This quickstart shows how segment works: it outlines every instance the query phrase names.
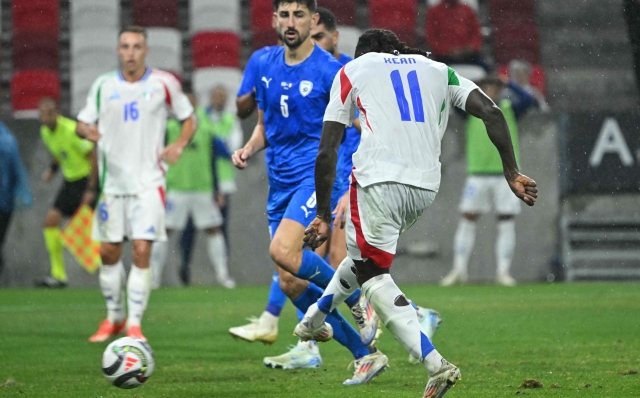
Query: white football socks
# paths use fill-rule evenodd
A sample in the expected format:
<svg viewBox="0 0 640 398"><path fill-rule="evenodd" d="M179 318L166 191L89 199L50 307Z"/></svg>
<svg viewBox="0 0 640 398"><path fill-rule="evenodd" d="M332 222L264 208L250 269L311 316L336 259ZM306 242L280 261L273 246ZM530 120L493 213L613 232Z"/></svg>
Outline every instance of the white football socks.
<svg viewBox="0 0 640 398"><path fill-rule="evenodd" d="M122 261L118 261L115 265L102 265L100 269L99 280L101 290L106 300L107 311L107 319L112 323L121 323L125 318L123 283L125 275L124 267Z"/></svg>
<svg viewBox="0 0 640 398"><path fill-rule="evenodd" d="M347 257L342 261L328 285L319 301L319 302L325 297L332 295L331 305L329 313L342 303L356 291L360 287L355 274L352 269L355 265L352 259ZM312 325L319 326L324 322L327 315L321 311L315 302L306 312L305 317L312 318Z"/></svg>
<svg viewBox="0 0 640 398"><path fill-rule="evenodd" d="M156 289L160 287L162 283L162 276L164 267L166 262L168 246L168 242L163 242L157 241L152 244L152 251L150 260L152 280L151 278L151 288Z"/></svg>
<svg viewBox="0 0 640 398"><path fill-rule="evenodd" d="M142 269L132 264L128 279L127 288L128 310L129 315L128 320L129 326L140 326L142 317L146 308L148 302L150 291L150 269Z"/></svg>
<svg viewBox="0 0 640 398"><path fill-rule="evenodd" d="M218 281L226 281L229 277L227 251L224 235L220 232L216 232L215 234L209 234L207 241L208 252L209 258L213 265L216 275Z"/></svg>
<svg viewBox="0 0 640 398"><path fill-rule="evenodd" d="M454 239L454 270L464 273L468 272L467 271L469 260L474 247L476 232L476 223L463 218L461 218L456 231Z"/></svg>
<svg viewBox="0 0 640 398"><path fill-rule="evenodd" d="M514 218L509 220L498 221L498 234L495 247L498 275L504 275L509 273L510 268L515 249L516 242L515 223Z"/></svg>
<svg viewBox="0 0 640 398"><path fill-rule="evenodd" d="M362 290L380 318L389 330L411 355L416 358L421 358L429 375L436 373L442 367L442 357L429 342L426 347L422 347L424 339L428 339L418 320L416 312L398 287L389 274L383 274L369 280L362 285ZM422 352L429 348L428 352Z"/></svg>

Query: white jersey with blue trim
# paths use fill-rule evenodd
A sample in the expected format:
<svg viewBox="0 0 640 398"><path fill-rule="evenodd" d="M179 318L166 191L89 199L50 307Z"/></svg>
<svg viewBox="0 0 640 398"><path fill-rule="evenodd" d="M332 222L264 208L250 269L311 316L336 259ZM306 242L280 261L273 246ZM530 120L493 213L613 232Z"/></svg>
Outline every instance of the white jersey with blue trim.
<svg viewBox="0 0 640 398"><path fill-rule="evenodd" d="M359 184L364 187L381 182L396 182L438 192L440 182L440 163L441 141L447 126L450 107L455 106L464 109L469 93L478 87L472 82L457 75L451 68L420 55L396 55L377 53L368 53L346 64L334 79L330 101L325 113L324 121L334 121L350 126L354 116L354 107L358 107L361 126L361 143L353 156L354 174Z"/></svg>
<svg viewBox="0 0 640 398"><path fill-rule="evenodd" d="M89 92L86 105L78 115L78 120L91 125L97 124L99 131L102 136L97 145L101 188L104 193L115 195L127 195L140 193L148 189L165 185L165 166L160 158L165 142L165 132L166 122L171 112L180 120L185 120L193 114L193 108L176 78L169 73L147 68L145 74L139 81L132 83L126 81L119 70L104 74L97 78Z"/></svg>

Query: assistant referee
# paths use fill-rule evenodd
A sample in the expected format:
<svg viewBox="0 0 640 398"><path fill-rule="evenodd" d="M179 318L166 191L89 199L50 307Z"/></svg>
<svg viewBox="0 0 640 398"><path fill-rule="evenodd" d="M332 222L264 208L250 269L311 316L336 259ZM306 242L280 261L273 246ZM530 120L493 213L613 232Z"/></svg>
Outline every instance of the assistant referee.
<svg viewBox="0 0 640 398"><path fill-rule="evenodd" d="M97 191L97 166L93 143L76 135L76 121L65 117L60 114L57 102L53 99L48 97L41 100L39 106L41 126L41 136L44 143L52 155L52 159L49 167L44 173L42 177L45 182L51 181L57 171L61 170L64 177L64 182L58 193L52 208L49 209L44 221L44 239L50 257L51 271L50 275L37 282L37 287L60 288L67 286L67 276L65 268L60 225L64 218L71 217L80 206L84 204L94 207Z"/></svg>

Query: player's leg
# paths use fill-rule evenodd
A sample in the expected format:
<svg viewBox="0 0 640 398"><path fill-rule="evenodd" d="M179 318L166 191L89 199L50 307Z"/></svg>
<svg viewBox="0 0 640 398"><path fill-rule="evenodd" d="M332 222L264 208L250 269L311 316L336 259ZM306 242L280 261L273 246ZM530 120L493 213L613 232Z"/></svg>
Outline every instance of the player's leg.
<svg viewBox="0 0 640 398"><path fill-rule="evenodd" d="M207 246L209 258L215 270L217 281L223 286L230 289L235 288L235 282L229 275L227 245L222 229L224 221L221 213L211 194L207 193L194 193L189 195L191 200L191 213L195 227L199 230L205 229L207 236Z"/></svg>
<svg viewBox="0 0 640 398"><path fill-rule="evenodd" d="M189 212L190 204L189 198L183 193L170 191L166 194L165 217L167 236L173 235L173 231L182 231L186 227ZM151 257L151 283L152 289L156 289L161 286L163 271L166 263L169 239L165 241L156 241L153 245Z"/></svg>
<svg viewBox="0 0 640 398"><path fill-rule="evenodd" d="M477 220L483 214L490 210L489 194L490 190L486 183L486 180L481 177L475 176L469 176L466 182L461 202L459 208L462 214L454 238L454 243L453 248L454 256L453 267L449 274L442 279L441 285L445 286L449 286L459 282L464 284L467 280L468 270L468 265L473 249L475 241Z"/></svg>
<svg viewBox="0 0 640 398"><path fill-rule="evenodd" d="M141 330L141 321L149 299L151 287L150 257L153 243L158 241L163 242L167 240L166 234L165 217L164 189L160 187L145 191L133 197L125 198L125 214L133 244L133 261L127 283L127 295L128 313L127 336L146 340Z"/></svg>
<svg viewBox="0 0 640 398"><path fill-rule="evenodd" d="M495 177L494 188L494 207L497 214L497 226L498 232L496 242L495 251L497 266L497 282L505 286L513 286L517 283L510 273L511 266L516 244L515 216L520 213L520 201L511 191L504 178L500 177Z"/></svg>
<svg viewBox="0 0 640 398"><path fill-rule="evenodd" d="M107 310L107 318L101 323L97 332L88 339L92 342L103 342L117 335L125 329L126 321L123 286L125 279L125 272L121 257L123 242L125 235L124 221L123 198L103 194L99 200L98 208L101 210L94 213L92 236L95 241L101 242L100 247L101 264L99 279L101 290L106 302Z"/></svg>
<svg viewBox="0 0 640 398"><path fill-rule="evenodd" d="M0 211L0 274L1 276L4 268L3 248L6 236L10 223L12 215L12 212L8 212Z"/></svg>
<svg viewBox="0 0 640 398"><path fill-rule="evenodd" d="M190 285L190 261L194 243L195 232L195 227L193 223L193 219L190 217L185 228L181 233L179 243L181 258L181 265L179 273L179 276L183 284L186 286Z"/></svg>

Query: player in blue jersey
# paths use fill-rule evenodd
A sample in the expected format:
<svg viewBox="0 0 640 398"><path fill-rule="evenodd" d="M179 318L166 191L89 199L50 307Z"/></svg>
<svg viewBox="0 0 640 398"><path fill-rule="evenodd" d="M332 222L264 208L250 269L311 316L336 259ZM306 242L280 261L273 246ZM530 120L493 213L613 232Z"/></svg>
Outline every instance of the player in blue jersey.
<svg viewBox="0 0 640 398"><path fill-rule="evenodd" d="M270 255L277 265L281 288L299 310L304 312L319 298L335 272L319 255L309 250L303 250L303 239L306 224L316 216L316 205L314 179L314 159L318 150L323 118L333 79L342 66L331 55L313 43L310 36L311 27L318 19L315 0L274 0L275 18L285 46L271 51L260 58L259 70L260 83L257 87L258 122L250 139L245 146L234 153L232 159L237 168L244 169L252 155L265 149L270 189L267 210L271 235ZM326 320L334 328L334 338L350 350L355 359L355 373L345 384L365 384L388 366L388 359L379 351L362 343L359 335L338 312L334 310Z"/></svg>

